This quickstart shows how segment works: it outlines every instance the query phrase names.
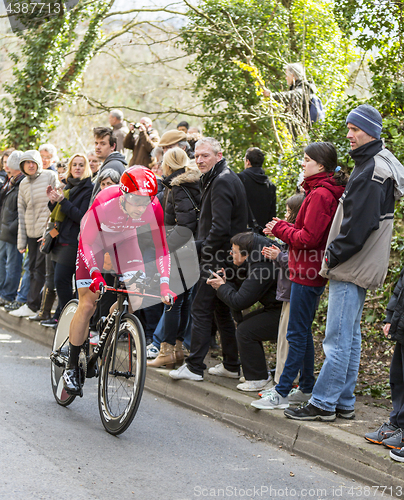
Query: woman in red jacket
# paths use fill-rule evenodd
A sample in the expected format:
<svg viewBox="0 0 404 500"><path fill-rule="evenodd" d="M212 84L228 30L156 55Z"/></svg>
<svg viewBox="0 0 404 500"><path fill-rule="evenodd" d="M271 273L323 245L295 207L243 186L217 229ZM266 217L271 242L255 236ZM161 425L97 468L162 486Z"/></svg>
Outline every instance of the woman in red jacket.
<svg viewBox="0 0 404 500"><path fill-rule="evenodd" d="M314 348L311 327L320 297L324 290L326 280L319 275L329 230L338 205L338 201L342 195L348 178L337 166L337 152L331 143L313 143L305 148L303 163L304 179L303 186L306 196L294 224L275 218L266 225L265 234L277 237L289 245L289 261L290 279L292 283L290 301L290 317L288 325L287 338L289 345L289 353L279 383L262 399L251 403L254 407L262 409L288 408L288 395L292 388L293 381L301 370L299 393L302 401L308 401L314 385Z"/></svg>

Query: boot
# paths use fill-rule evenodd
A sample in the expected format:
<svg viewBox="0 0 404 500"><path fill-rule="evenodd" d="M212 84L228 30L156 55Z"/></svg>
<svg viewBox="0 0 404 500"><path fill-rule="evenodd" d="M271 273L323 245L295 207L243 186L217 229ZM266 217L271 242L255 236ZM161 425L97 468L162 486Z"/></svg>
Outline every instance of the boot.
<svg viewBox="0 0 404 500"><path fill-rule="evenodd" d="M157 357L153 360L147 361L147 366L154 367L160 367L164 365L171 369L175 367L176 359L174 352L174 345L169 344L165 342L160 344L160 351Z"/></svg>
<svg viewBox="0 0 404 500"><path fill-rule="evenodd" d="M34 316L29 317L29 321L38 321L49 320L51 316L51 309L55 299L56 295L54 291L55 290L51 290L45 285L42 297L42 301L40 311Z"/></svg>
<svg viewBox="0 0 404 500"><path fill-rule="evenodd" d="M183 364L184 358L184 353L181 340L176 340L176 345L174 346L174 350L176 362L176 364L181 365Z"/></svg>

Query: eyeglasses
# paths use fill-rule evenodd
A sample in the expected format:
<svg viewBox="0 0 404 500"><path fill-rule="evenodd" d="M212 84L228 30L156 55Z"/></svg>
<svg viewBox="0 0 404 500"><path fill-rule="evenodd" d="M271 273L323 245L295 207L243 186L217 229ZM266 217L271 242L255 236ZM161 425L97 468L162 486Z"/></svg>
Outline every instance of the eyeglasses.
<svg viewBox="0 0 404 500"><path fill-rule="evenodd" d="M151 202L150 197L137 195L133 193L123 193L125 199L130 205L140 207L147 207L147 205Z"/></svg>

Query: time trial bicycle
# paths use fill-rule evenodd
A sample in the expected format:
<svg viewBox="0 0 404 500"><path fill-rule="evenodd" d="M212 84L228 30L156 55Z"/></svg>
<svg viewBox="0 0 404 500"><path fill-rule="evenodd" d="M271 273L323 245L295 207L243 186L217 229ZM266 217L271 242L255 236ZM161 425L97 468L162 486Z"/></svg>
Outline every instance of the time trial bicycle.
<svg viewBox="0 0 404 500"><path fill-rule="evenodd" d="M101 420L107 432L114 435L120 434L128 428L137 412L143 392L146 374L146 343L144 331L138 318L129 312L129 295L159 299L161 297L144 292L151 286L151 281L158 281L159 274L152 279L145 277L139 270L127 284L120 281L121 275L115 275L114 286L100 286L100 297L108 290L117 295L117 303L113 312L99 320L97 326L99 337L97 345L90 349L89 339L83 344L79 358L79 364L82 387L86 378L98 377L98 403ZM78 300L73 299L64 308L59 319L53 342L51 356L51 383L54 396L60 406L69 406L77 396L67 393L63 385L63 372L67 364L69 355L69 330L71 321L78 307ZM136 291L127 290L131 284L136 284Z"/></svg>

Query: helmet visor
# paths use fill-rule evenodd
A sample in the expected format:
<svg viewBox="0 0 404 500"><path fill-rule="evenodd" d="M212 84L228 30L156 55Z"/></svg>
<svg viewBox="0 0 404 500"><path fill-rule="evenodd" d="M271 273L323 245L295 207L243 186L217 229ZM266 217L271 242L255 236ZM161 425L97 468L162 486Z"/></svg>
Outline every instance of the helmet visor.
<svg viewBox="0 0 404 500"><path fill-rule="evenodd" d="M141 207L145 207L151 202L151 198L148 196L143 196L133 193L128 193L122 192L126 202L133 206Z"/></svg>

